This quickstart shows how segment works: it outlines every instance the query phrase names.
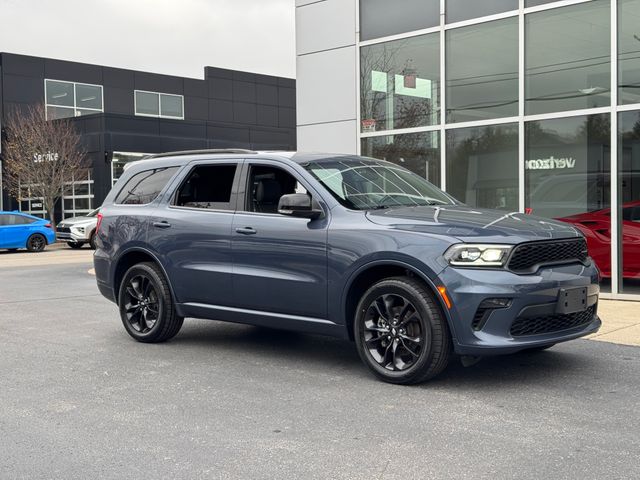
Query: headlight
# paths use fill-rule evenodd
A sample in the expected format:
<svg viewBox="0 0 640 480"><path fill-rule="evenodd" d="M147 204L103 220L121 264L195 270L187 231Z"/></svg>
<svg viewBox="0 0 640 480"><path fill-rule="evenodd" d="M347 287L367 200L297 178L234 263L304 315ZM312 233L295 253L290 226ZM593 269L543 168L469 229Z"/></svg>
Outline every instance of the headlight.
<svg viewBox="0 0 640 480"><path fill-rule="evenodd" d="M482 267L503 267L513 246L507 245L475 244L458 244L452 246L445 252L444 256L450 265L457 266Z"/></svg>

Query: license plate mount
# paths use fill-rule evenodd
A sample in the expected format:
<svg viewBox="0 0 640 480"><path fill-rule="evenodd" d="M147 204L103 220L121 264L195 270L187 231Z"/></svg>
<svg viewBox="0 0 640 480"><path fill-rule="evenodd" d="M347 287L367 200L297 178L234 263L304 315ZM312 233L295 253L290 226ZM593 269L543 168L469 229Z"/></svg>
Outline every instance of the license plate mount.
<svg viewBox="0 0 640 480"><path fill-rule="evenodd" d="M584 311L587 307L587 287L577 287L573 288L561 288L559 292L556 308L556 313L563 314L569 314Z"/></svg>

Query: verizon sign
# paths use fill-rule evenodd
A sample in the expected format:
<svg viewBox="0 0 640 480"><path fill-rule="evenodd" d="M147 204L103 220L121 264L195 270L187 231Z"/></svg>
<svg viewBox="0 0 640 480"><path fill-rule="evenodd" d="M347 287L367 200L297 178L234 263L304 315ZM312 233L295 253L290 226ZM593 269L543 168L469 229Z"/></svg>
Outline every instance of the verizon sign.
<svg viewBox="0 0 640 480"><path fill-rule="evenodd" d="M525 169L530 170L544 170L567 169L571 169L575 168L576 163L576 159L572 157L558 158L552 156L548 158L538 159L525 160Z"/></svg>

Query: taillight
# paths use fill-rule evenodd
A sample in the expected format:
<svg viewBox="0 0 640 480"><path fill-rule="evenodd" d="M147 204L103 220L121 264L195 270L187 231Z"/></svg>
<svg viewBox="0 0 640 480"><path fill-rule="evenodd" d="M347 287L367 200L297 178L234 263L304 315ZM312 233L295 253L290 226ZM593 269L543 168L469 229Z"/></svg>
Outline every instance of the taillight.
<svg viewBox="0 0 640 480"><path fill-rule="evenodd" d="M49 224L45 224L44 227L47 228L52 228L52 224L48 223Z"/></svg>
<svg viewBox="0 0 640 480"><path fill-rule="evenodd" d="M103 216L101 213L98 213L97 216L96 233L99 232L100 227L102 222Z"/></svg>

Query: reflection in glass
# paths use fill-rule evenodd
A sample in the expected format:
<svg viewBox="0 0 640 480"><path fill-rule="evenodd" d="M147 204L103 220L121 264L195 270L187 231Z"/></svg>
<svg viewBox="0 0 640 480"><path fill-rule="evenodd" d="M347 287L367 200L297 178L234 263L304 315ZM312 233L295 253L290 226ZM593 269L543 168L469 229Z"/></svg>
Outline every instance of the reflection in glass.
<svg viewBox="0 0 640 480"><path fill-rule="evenodd" d="M573 224L586 236L590 255L594 259L606 279L611 277L610 238L610 118L608 114L595 115L527 122L525 126L525 200L528 211L535 215L557 219Z"/></svg>
<svg viewBox="0 0 640 480"><path fill-rule="evenodd" d="M75 110L72 108L63 107L47 106L46 111L47 120L52 120L64 118L75 117Z"/></svg>
<svg viewBox="0 0 640 480"><path fill-rule="evenodd" d="M161 109L160 113L162 116L175 117L183 118L182 96L175 95L161 94L160 99Z"/></svg>
<svg viewBox="0 0 640 480"><path fill-rule="evenodd" d="M435 185L440 186L440 164L439 131L407 134L362 138L361 151L362 155L392 162L411 170Z"/></svg>
<svg viewBox="0 0 640 480"><path fill-rule="evenodd" d="M102 110L102 91L101 87L97 86L82 84L76 84L76 107L82 109L95 109Z"/></svg>
<svg viewBox="0 0 640 480"><path fill-rule="evenodd" d="M525 75L526 114L535 114L606 106L610 104L610 0L596 0L589 2L525 15Z"/></svg>
<svg viewBox="0 0 640 480"><path fill-rule="evenodd" d="M618 185L619 251L620 291L624 293L640 293L640 111L620 113L618 122L619 134L618 154L619 178Z"/></svg>
<svg viewBox="0 0 640 480"><path fill-rule="evenodd" d="M518 9L518 0L446 0L446 19L447 23L451 23L480 17Z"/></svg>
<svg viewBox="0 0 640 480"><path fill-rule="evenodd" d="M46 103L50 105L74 107L74 88L73 83L50 80L46 80Z"/></svg>
<svg viewBox="0 0 640 480"><path fill-rule="evenodd" d="M447 122L470 121L518 115L518 18L514 17L502 20L449 30L446 34L446 52Z"/></svg>
<svg viewBox="0 0 640 480"><path fill-rule="evenodd" d="M475 207L504 209L510 211L518 211L518 124L501 125L447 130L447 192L465 204Z"/></svg>
<svg viewBox="0 0 640 480"><path fill-rule="evenodd" d="M525 0L525 7L530 7L556 2L559 0Z"/></svg>
<svg viewBox="0 0 640 480"><path fill-rule="evenodd" d="M367 40L436 26L440 25L440 0L360 0L360 32L361 40Z"/></svg>
<svg viewBox="0 0 640 480"><path fill-rule="evenodd" d="M618 75L619 94L618 104L640 103L640 31L637 26L640 25L640 0L618 0Z"/></svg>
<svg viewBox="0 0 640 480"><path fill-rule="evenodd" d="M136 114L148 115L152 115L159 116L159 96L157 93L153 93L136 91L135 94L135 110Z"/></svg>
<svg viewBox="0 0 640 480"><path fill-rule="evenodd" d="M361 100L361 128L363 132L432 125L438 123L440 87L439 48L439 33L431 34L362 47L360 52Z"/></svg>

